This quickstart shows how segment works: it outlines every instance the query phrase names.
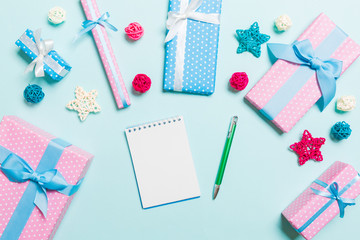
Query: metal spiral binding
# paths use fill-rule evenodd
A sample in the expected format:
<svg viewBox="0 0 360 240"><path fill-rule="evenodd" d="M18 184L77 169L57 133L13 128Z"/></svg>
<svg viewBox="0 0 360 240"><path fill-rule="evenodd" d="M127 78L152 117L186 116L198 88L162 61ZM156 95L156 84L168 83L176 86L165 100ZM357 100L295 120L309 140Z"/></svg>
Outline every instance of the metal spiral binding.
<svg viewBox="0 0 360 240"><path fill-rule="evenodd" d="M179 122L183 120L183 118L182 116L178 116L176 117L169 118L167 119L161 120L154 122L152 122L140 125L126 129L127 132L130 133L131 133L144 130L147 129L149 129L161 126L168 125L174 123Z"/></svg>

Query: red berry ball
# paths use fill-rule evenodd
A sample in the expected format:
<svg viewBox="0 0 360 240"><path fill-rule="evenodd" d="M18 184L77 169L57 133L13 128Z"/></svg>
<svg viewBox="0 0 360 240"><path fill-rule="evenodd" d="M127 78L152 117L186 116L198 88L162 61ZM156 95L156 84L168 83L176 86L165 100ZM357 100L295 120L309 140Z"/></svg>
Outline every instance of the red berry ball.
<svg viewBox="0 0 360 240"><path fill-rule="evenodd" d="M133 86L135 90L139 92L144 93L150 89L151 85L151 79L145 74L137 74L134 79L132 83Z"/></svg>
<svg viewBox="0 0 360 240"><path fill-rule="evenodd" d="M139 23L135 22L134 23L130 23L125 29L125 32L129 38L135 41L139 40L144 34L144 30L142 26Z"/></svg>
<svg viewBox="0 0 360 240"><path fill-rule="evenodd" d="M230 82L230 86L239 91L244 90L248 84L249 79L248 78L247 74L244 72L235 72L232 76L229 81Z"/></svg>

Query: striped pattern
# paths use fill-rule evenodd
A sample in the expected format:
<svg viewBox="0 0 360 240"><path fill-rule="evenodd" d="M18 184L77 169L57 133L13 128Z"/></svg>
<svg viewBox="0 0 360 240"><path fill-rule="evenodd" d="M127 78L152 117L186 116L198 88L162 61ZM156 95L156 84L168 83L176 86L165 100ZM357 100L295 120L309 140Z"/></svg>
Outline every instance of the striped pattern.
<svg viewBox="0 0 360 240"><path fill-rule="evenodd" d="M131 103L122 77L117 63L106 31L104 27L99 25L92 29L92 33L94 38L104 67L118 107L119 109L128 107ZM96 21L101 15L95 0L81 0L82 5L86 16L88 20Z"/></svg>

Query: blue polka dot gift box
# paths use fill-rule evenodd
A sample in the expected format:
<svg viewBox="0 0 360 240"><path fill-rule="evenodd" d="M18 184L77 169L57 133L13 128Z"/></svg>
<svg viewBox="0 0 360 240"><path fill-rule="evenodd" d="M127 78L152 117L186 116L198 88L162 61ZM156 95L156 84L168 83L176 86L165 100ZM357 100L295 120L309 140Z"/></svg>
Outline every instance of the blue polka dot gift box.
<svg viewBox="0 0 360 240"><path fill-rule="evenodd" d="M31 61L27 68L26 68L25 72L29 72L34 71L36 77L43 77L45 73L53 79L53 80L58 81L62 80L72 68L53 48L54 44L53 40L44 40L40 38L41 30L39 29L33 32L32 30L27 29L15 43L26 55L30 57Z"/></svg>
<svg viewBox="0 0 360 240"><path fill-rule="evenodd" d="M170 0L168 18L166 24L168 30L165 40L165 48L166 52L165 59L164 82L163 87L165 91L171 91L188 93L206 95L211 95L215 89L215 85L217 58L219 35L221 6L222 0Z"/></svg>

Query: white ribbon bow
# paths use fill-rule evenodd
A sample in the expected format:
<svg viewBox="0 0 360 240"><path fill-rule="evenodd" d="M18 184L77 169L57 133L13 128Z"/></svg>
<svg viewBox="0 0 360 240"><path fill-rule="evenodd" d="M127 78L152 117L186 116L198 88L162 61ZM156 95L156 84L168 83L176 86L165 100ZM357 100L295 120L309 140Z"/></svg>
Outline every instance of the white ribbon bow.
<svg viewBox="0 0 360 240"><path fill-rule="evenodd" d="M35 39L35 43L38 50L38 55L27 67L25 71L25 73L33 71L35 67L35 76L38 77L43 77L44 75L44 59L53 48L54 46L54 41L52 40L41 40L41 29L38 29L34 31L33 35Z"/></svg>
<svg viewBox="0 0 360 240"><path fill-rule="evenodd" d="M210 23L215 24L220 24L220 14L214 14L216 13L209 14L197 12L196 11L201 5L203 1L204 0L191 0L187 8L184 12L179 13L175 12L169 12L168 15L168 19L166 23L166 26L169 31L168 32L165 39L165 43L173 39L178 33L184 23L186 23L187 19L198 20L198 21Z"/></svg>

